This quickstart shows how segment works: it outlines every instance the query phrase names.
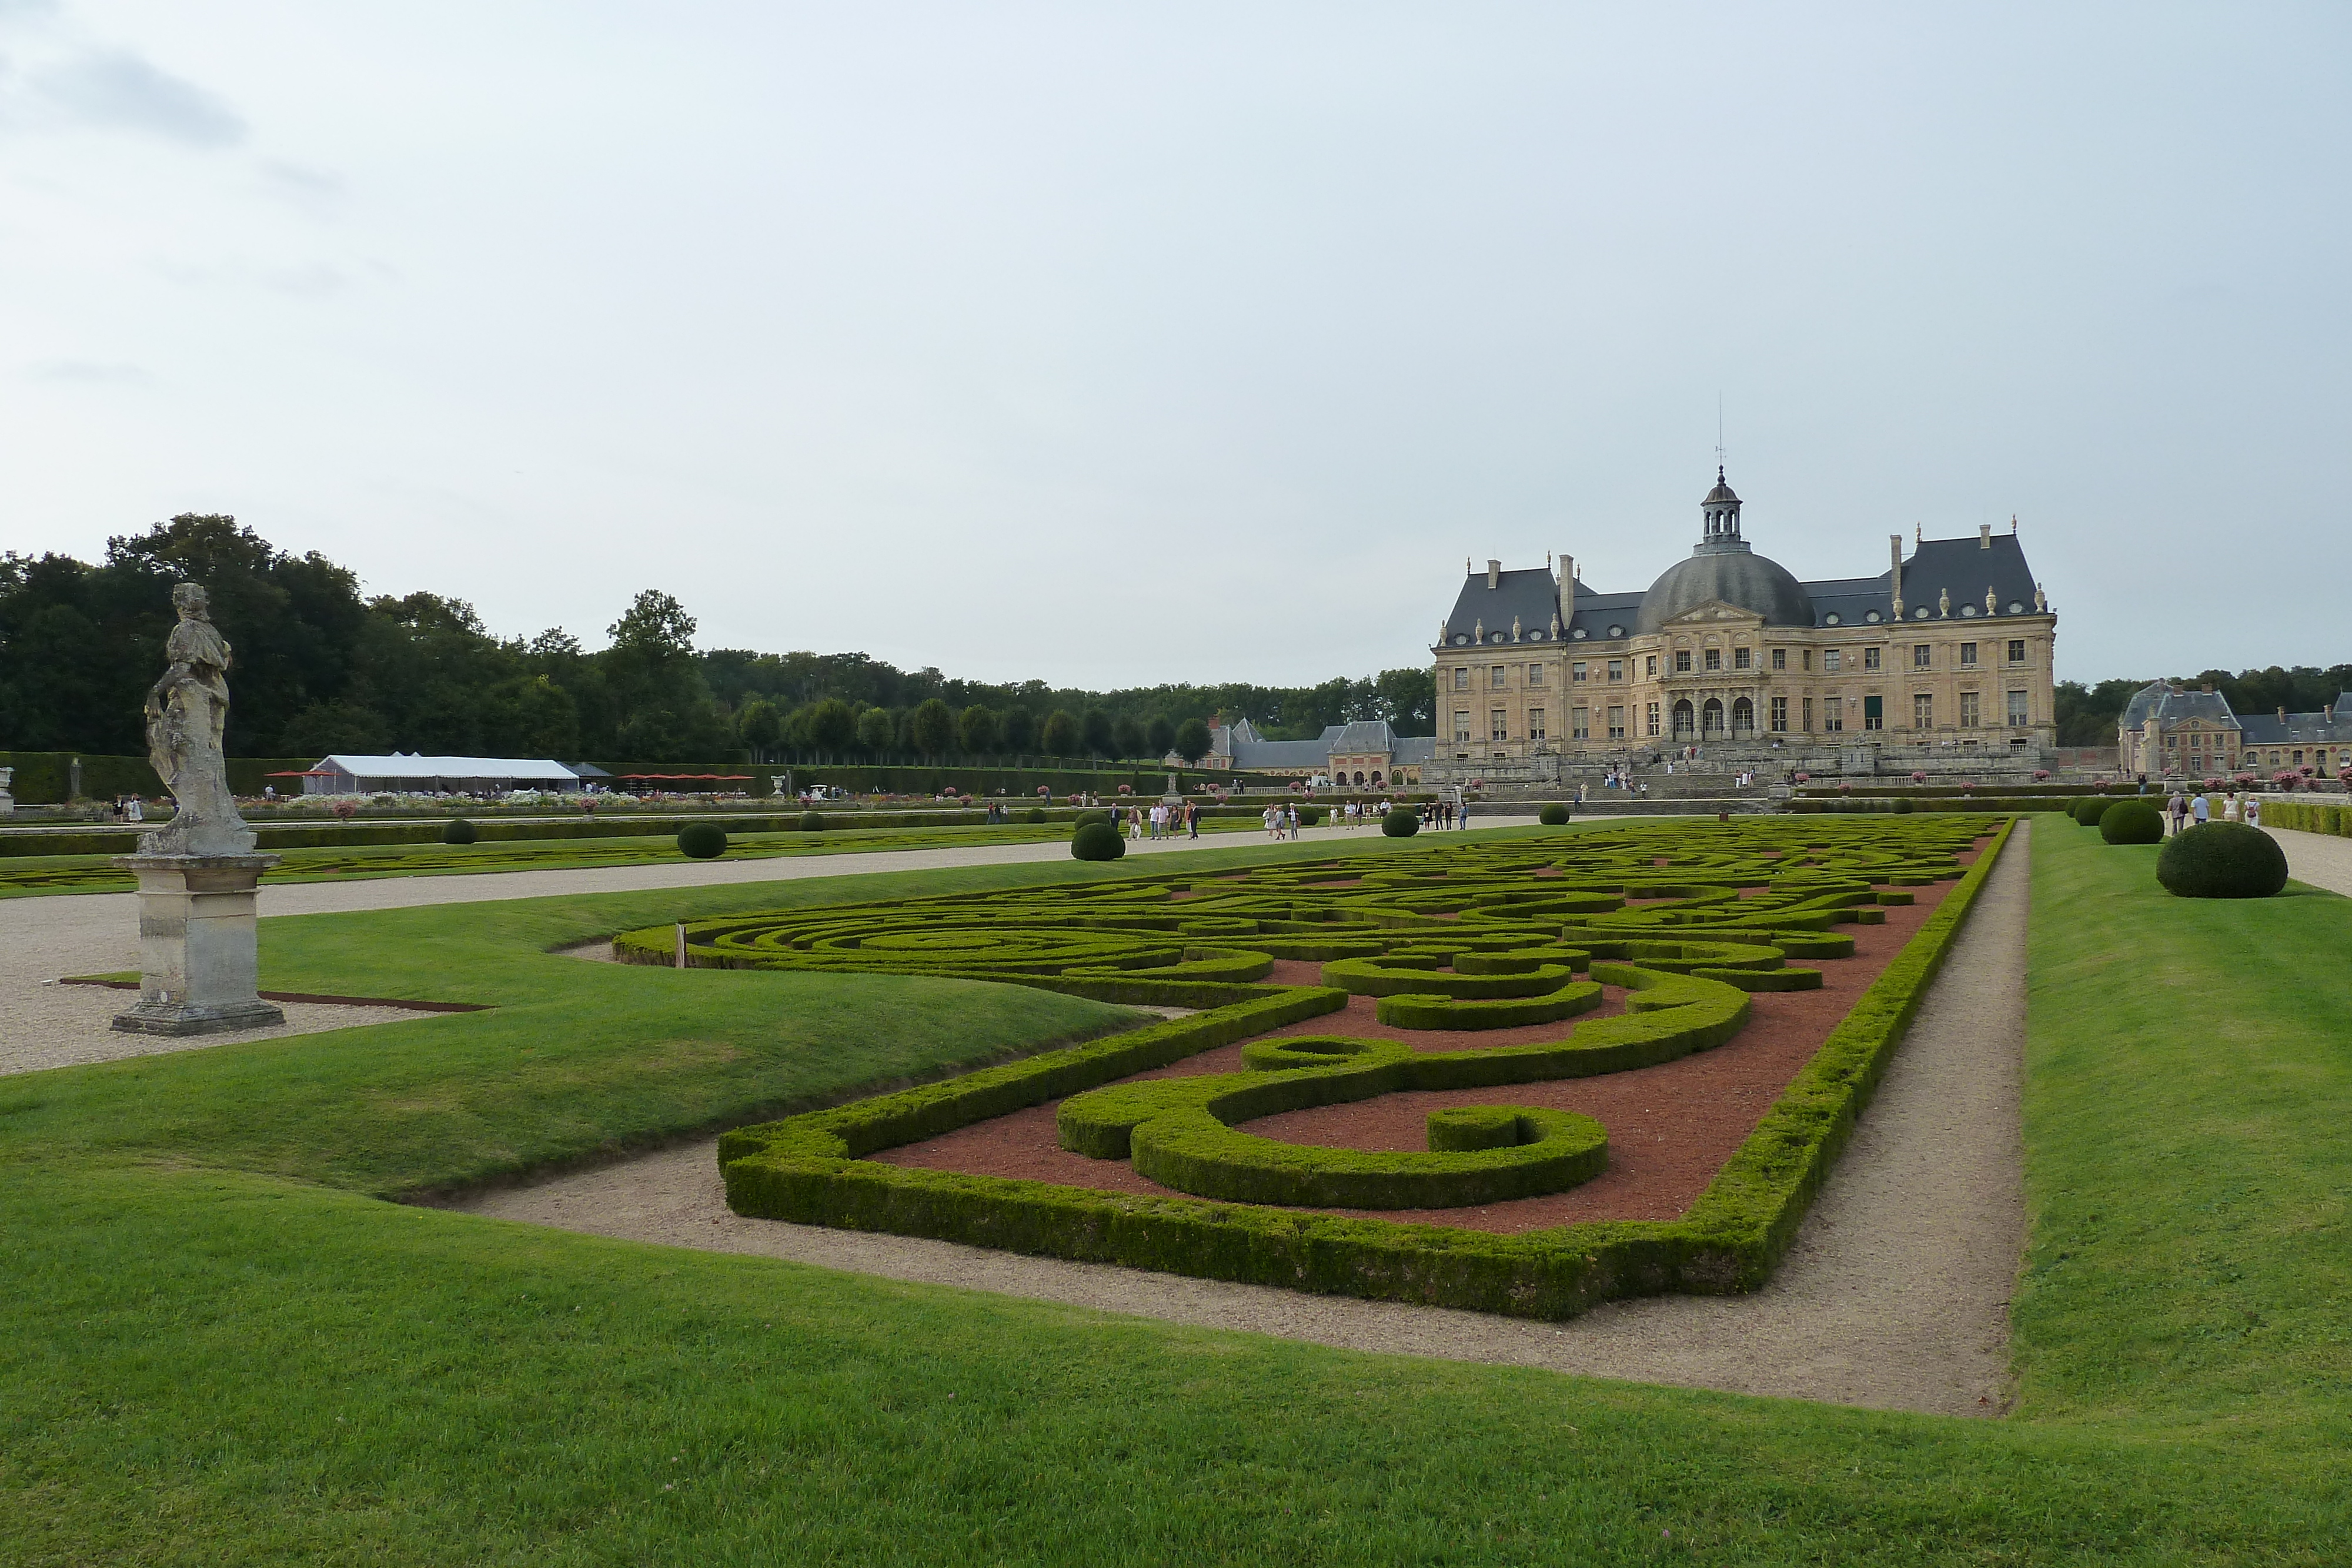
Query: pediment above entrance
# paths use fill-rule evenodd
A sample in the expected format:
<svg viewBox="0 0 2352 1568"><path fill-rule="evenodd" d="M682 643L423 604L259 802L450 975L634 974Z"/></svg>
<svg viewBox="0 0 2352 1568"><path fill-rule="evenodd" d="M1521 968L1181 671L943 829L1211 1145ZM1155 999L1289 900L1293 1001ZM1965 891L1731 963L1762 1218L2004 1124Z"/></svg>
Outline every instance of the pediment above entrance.
<svg viewBox="0 0 2352 1568"><path fill-rule="evenodd" d="M1760 625L1763 618L1750 611L1718 601L1709 601L1695 606L1664 621L1664 625L1668 628L1684 628L1728 624Z"/></svg>

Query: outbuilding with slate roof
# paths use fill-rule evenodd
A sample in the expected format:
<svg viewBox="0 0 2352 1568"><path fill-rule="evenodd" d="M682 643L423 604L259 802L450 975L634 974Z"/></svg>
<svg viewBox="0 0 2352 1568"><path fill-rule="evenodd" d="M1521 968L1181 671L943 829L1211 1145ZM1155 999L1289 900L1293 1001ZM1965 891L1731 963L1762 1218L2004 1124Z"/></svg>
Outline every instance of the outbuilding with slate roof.
<svg viewBox="0 0 2352 1568"><path fill-rule="evenodd" d="M1440 758L1461 760L1617 754L1691 743L1836 744L1855 739L2017 752L2054 744L2054 614L2028 565L2015 532L1928 541L1918 538L1908 559L1895 534L1886 572L1807 583L1754 549L1742 534L1742 503L1722 472L1702 502L1702 535L1691 552L1640 593L1599 593L1581 581L1567 552L1543 569L1471 568L1434 643Z"/></svg>

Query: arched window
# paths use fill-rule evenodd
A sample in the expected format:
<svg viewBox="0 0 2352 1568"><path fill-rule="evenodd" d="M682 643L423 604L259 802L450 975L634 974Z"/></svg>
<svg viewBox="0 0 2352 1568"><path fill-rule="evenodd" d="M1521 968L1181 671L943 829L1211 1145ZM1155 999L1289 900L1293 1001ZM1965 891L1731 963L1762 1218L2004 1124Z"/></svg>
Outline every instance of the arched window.
<svg viewBox="0 0 2352 1568"><path fill-rule="evenodd" d="M1751 701L1745 696L1735 700L1732 709L1732 727L1735 733L1752 733L1754 729L1754 708Z"/></svg>
<svg viewBox="0 0 2352 1568"><path fill-rule="evenodd" d="M1723 733L1725 716L1723 706L1718 699L1708 698L1702 711L1703 734L1717 735Z"/></svg>
<svg viewBox="0 0 2352 1568"><path fill-rule="evenodd" d="M1693 706L1686 698L1676 702L1673 710L1673 734L1676 739L1686 739L1695 733L1695 716Z"/></svg>
<svg viewBox="0 0 2352 1568"><path fill-rule="evenodd" d="M1373 788L1380 788L1383 782L1383 777L1381 771L1374 770L1370 776L1370 783Z"/></svg>
<svg viewBox="0 0 2352 1568"><path fill-rule="evenodd" d="M1352 782L1360 787L1366 782L1365 774L1360 770L1354 773Z"/></svg>

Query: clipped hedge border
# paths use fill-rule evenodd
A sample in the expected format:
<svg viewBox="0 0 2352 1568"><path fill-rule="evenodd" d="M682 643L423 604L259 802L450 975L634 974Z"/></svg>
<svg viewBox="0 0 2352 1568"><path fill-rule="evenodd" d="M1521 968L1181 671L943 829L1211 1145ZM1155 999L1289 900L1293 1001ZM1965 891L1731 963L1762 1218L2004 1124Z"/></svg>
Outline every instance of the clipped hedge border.
<svg viewBox="0 0 2352 1568"><path fill-rule="evenodd" d="M1440 1226L1310 1215L1197 1199L1109 1194L1045 1183L888 1166L857 1156L1097 1085L1290 1020L1344 1007L1345 992L1314 989L1288 1004L1278 995L913 1091L733 1132L720 1140L719 1157L730 1206L738 1214L949 1239L1007 1250L1362 1298L1419 1301L1523 1317L1566 1318L1610 1299L1676 1291L1706 1293L1753 1289L1769 1276L1843 1146L2015 826L2003 822L1993 841L1824 1042L1681 1220L1591 1223L1506 1236ZM1655 992L1690 982L1601 963L1593 977ZM1600 1051L1609 1071L1643 1063L1624 1046Z"/></svg>
<svg viewBox="0 0 2352 1568"><path fill-rule="evenodd" d="M1605 993L1598 983L1589 981L1568 984L1550 994L1528 998L1463 1000L1434 994L1398 994L1380 998L1375 1004L1375 1019L1382 1025L1411 1030L1477 1030L1524 1027L1556 1021L1589 1011L1601 1004Z"/></svg>
<svg viewBox="0 0 2352 1568"><path fill-rule="evenodd" d="M2261 798L2260 826L2352 838L2352 805L2291 800L2264 797Z"/></svg>

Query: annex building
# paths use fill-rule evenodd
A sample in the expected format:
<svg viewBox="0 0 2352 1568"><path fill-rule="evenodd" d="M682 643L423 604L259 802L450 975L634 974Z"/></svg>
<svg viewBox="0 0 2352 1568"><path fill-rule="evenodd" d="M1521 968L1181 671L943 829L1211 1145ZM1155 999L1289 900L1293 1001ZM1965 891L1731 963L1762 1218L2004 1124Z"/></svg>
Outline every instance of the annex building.
<svg viewBox="0 0 2352 1568"><path fill-rule="evenodd" d="M1586 586L1565 552L1544 569L1505 570L1498 559L1469 572L1433 643L1441 762L1614 756L1689 743L1825 747L1867 743L2000 753L2001 760L2054 745L2053 614L2014 533L1916 542L1908 558L1893 535L1889 569L1874 576L1805 582L1752 548L1742 534L1741 502L1718 468L1718 481L1702 500L1702 533L1688 558L1667 568L1645 591L1611 594Z"/></svg>
<svg viewBox="0 0 2352 1568"><path fill-rule="evenodd" d="M1211 724L1211 752L1201 761L1201 767L1302 779L1328 779L1332 784L1377 788L1417 782L1423 768L1433 757L1438 742L1431 737L1400 737L1385 720L1367 720L1327 727L1318 737L1303 740L1266 740L1245 717L1231 725Z"/></svg>
<svg viewBox="0 0 2352 1568"><path fill-rule="evenodd" d="M2352 765L2352 692L2340 693L2332 704L2316 712L2291 713L2281 707L2273 716L2236 715L2225 696L2207 687L2193 690L2159 680L2136 693L2117 722L2120 770L2127 776L2204 778L2245 770L2301 772L2326 776Z"/></svg>

